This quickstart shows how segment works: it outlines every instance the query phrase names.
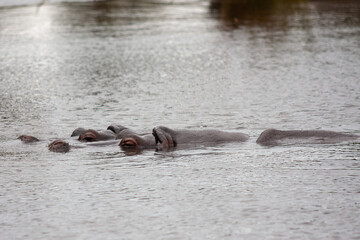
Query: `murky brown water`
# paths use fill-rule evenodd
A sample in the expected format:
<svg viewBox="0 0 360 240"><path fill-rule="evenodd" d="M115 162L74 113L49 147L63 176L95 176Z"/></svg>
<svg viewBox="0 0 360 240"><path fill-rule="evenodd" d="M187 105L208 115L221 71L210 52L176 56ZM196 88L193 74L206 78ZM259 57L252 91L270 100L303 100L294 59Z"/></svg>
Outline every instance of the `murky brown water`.
<svg viewBox="0 0 360 240"><path fill-rule="evenodd" d="M125 1L56 3L48 2L40 7L34 5L0 8L0 175L0 226L2 239L323 239L360 239L360 146L357 141L332 145L264 147L254 144L257 137L265 128L294 129L326 129L360 134L360 3L356 1L267 1L255 4L232 1L140 1ZM154 126L165 125L174 128L213 128L243 132L252 136L248 142L165 152L146 151L129 157L115 144L107 146L88 146L63 154L49 153L46 146L52 138L67 138L74 129L79 126L103 129L112 123L117 123L139 130L150 131ZM30 145L23 144L15 138L23 133L35 135L45 141ZM4 7L10 1L0 1Z"/></svg>

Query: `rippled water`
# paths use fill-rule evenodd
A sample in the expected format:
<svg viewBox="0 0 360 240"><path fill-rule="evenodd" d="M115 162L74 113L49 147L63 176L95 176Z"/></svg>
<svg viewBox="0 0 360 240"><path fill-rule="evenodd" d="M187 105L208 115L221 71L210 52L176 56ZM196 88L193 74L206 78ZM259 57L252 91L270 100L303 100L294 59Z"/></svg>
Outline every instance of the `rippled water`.
<svg viewBox="0 0 360 240"><path fill-rule="evenodd" d="M360 134L360 5L358 1L265 1L264 5L230 1L140 1L124 1L55 3L50 1L42 5L33 5L8 7L9 1L0 1L0 25L0 162L0 231L4 239L360 239L360 142L349 142L327 145L293 145L278 147L261 147L254 142L265 128L292 129L324 129ZM118 123L140 131L150 131L156 125L190 129L209 128L244 132L252 137L246 143L184 149L167 152L148 150L135 155L126 154L115 144L104 146L82 145L71 139L70 144L84 146L64 154L50 153L45 146L54 138L68 138L73 129L80 126L104 130L110 123ZM44 140L36 144L23 144L15 138L22 134L31 134Z"/></svg>

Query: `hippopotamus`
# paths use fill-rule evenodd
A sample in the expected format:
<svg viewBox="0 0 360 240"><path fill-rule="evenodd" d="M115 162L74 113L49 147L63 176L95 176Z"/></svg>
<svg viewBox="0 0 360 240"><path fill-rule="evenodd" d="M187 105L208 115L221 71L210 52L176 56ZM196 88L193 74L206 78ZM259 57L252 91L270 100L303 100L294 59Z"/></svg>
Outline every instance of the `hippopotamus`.
<svg viewBox="0 0 360 240"><path fill-rule="evenodd" d="M156 140L153 134L142 134L142 135L134 133L132 130L128 131L124 130L117 135L117 139L121 139L119 146L126 149L129 148L135 148L142 149L156 147Z"/></svg>
<svg viewBox="0 0 360 240"><path fill-rule="evenodd" d="M203 143L212 144L217 144L229 142L244 142L248 140L249 136L245 134L238 132L229 132L212 129L198 130L186 130L184 129L176 130L163 126L158 126L153 129L153 134L155 138L156 143L160 143L162 147L166 148L171 147L175 147L181 144L205 144Z"/></svg>
<svg viewBox="0 0 360 240"><path fill-rule="evenodd" d="M108 130L102 131L97 131L92 129L78 128L72 132L71 137L78 137L78 140L86 142L101 141L111 140L115 140L117 130L118 131L122 128L126 128L119 125L115 125L113 126L109 126ZM77 148L81 148L85 146L72 146L64 140L60 139L54 139L48 146L48 150L55 152L60 152L64 153L69 151L73 147ZM27 143L39 142L40 140L38 138L28 135L22 135L18 137L22 142Z"/></svg>
<svg viewBox="0 0 360 240"><path fill-rule="evenodd" d="M114 140L116 136L117 135L113 132L109 130L101 131L97 131L92 129L88 129L79 135L78 140L81 141L89 142L98 141Z"/></svg>
<svg viewBox="0 0 360 240"><path fill-rule="evenodd" d="M56 140L55 140L48 145L48 149L51 151L56 152L68 152L70 149L70 145L66 142L62 140L58 139ZM37 138L33 136L27 135L22 135L17 138L21 140L21 141L25 143L30 143L39 142L41 141Z"/></svg>
<svg viewBox="0 0 360 240"><path fill-rule="evenodd" d="M111 130L99 131L93 129L77 128L72 132L71 137L75 137L78 136L78 140L80 141L89 142L99 141L114 140L116 136L116 134L115 132Z"/></svg>
<svg viewBox="0 0 360 240"><path fill-rule="evenodd" d="M163 148L171 148L181 144L198 144L209 143L216 144L228 142L243 142L248 140L249 136L245 134L236 132L228 132L217 130L212 129L206 130L190 130L180 129L176 130L166 127L162 126L158 126L153 129L152 134L145 134L141 135L137 134L131 130L125 129L119 132L117 136L118 139L122 139L119 145L123 148L150 148L159 146Z"/></svg>
<svg viewBox="0 0 360 240"><path fill-rule="evenodd" d="M109 126L107 130L103 131L99 131L91 129L79 128L76 129L72 132L71 137L78 137L78 141L89 142L104 141L111 140L115 140L116 134L119 130L120 129L120 125L116 125L118 126ZM72 146L68 143L62 140L58 139L52 142L48 145L48 149L51 151L56 152L68 152ZM76 146L76 148L82 147L80 146Z"/></svg>
<svg viewBox="0 0 360 240"><path fill-rule="evenodd" d="M39 139L33 136L27 135L22 135L20 136L16 139L20 139L22 142L27 143L31 143L40 141Z"/></svg>
<svg viewBox="0 0 360 240"><path fill-rule="evenodd" d="M182 145L182 146L198 144L217 144L229 142L243 142L248 140L249 136L245 134L237 132L229 132L212 129L198 130L173 129L163 126L154 127L151 133L139 133L120 125L111 125L104 131L98 131L91 129L79 128L75 129L71 135L73 137L78 137L78 140L86 142L102 141L98 143L90 143L93 145L113 144L117 140L121 140L119 146L124 149L132 150L136 149L139 150L152 148L157 149L167 149ZM284 131L273 129L267 129L261 133L256 142L262 145L273 145L297 143L335 143L359 139L358 135L330 131L318 130L288 130ZM73 146L61 139L56 139L47 146L49 150L55 152L68 152L72 147L79 148L84 147L83 145L79 146ZM37 138L29 135L22 135L17 138L26 143L31 143L41 141Z"/></svg>
<svg viewBox="0 0 360 240"><path fill-rule="evenodd" d="M100 141L105 141L110 140L119 139L118 134L124 130L130 131L128 128L121 125L111 124L113 125L108 126L106 131L100 130L99 131L92 129L86 129L81 127L77 128L72 132L71 137L75 137L78 136L78 140L81 141L89 142Z"/></svg>
<svg viewBox="0 0 360 240"><path fill-rule="evenodd" d="M289 144L290 143L295 143L318 144L330 144L337 143L345 141L355 140L359 138L360 136L357 135L338 132L321 130L285 130L285 131L273 129L267 129L261 133L256 142L261 145L279 145L283 143Z"/></svg>
<svg viewBox="0 0 360 240"><path fill-rule="evenodd" d="M58 140L55 140L48 145L48 149L53 152L58 152L65 153L69 151L70 151L70 147L69 143L66 142L62 140L56 139Z"/></svg>

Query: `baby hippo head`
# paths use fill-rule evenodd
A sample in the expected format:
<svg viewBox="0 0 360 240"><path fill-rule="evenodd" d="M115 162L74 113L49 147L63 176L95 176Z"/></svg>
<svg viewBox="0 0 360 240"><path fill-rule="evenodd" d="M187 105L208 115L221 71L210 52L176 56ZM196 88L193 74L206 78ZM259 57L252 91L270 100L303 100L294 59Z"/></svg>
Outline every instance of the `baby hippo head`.
<svg viewBox="0 0 360 240"><path fill-rule="evenodd" d="M52 142L48 145L48 149L53 152L58 152L65 153L69 151L70 150L70 146L69 143L65 142L61 140L56 140Z"/></svg>
<svg viewBox="0 0 360 240"><path fill-rule="evenodd" d="M19 139L23 142L26 143L30 143L39 141L40 140L35 137L27 135L22 135L17 138Z"/></svg>

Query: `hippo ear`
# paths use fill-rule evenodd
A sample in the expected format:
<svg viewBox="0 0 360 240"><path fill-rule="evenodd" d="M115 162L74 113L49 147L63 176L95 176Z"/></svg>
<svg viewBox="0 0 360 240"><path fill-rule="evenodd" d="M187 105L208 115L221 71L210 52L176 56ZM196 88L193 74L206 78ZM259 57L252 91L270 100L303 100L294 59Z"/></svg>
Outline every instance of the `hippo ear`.
<svg viewBox="0 0 360 240"><path fill-rule="evenodd" d="M111 125L107 127L107 130L109 130L115 133L116 134L117 134L122 131L122 130L127 129L127 128L121 125Z"/></svg>
<svg viewBox="0 0 360 240"><path fill-rule="evenodd" d="M160 127L156 127L153 129L153 133L152 133L155 138L156 144L159 143L161 143L163 148L175 147L176 145L176 143L170 134Z"/></svg>
<svg viewBox="0 0 360 240"><path fill-rule="evenodd" d="M79 128L76 129L72 132L71 137L82 135L81 134L86 131L86 129L80 127L81 128Z"/></svg>

